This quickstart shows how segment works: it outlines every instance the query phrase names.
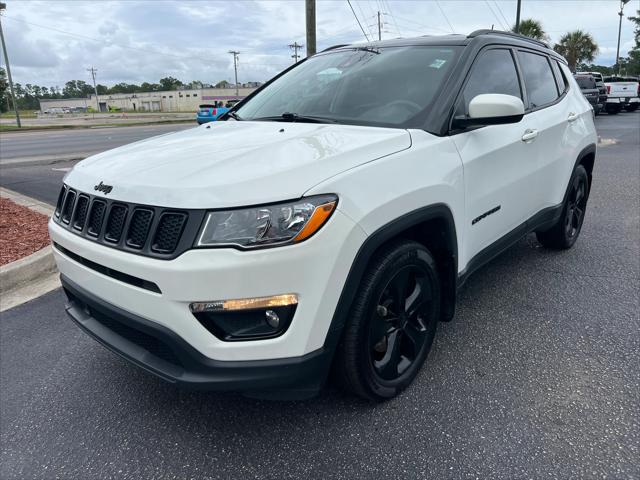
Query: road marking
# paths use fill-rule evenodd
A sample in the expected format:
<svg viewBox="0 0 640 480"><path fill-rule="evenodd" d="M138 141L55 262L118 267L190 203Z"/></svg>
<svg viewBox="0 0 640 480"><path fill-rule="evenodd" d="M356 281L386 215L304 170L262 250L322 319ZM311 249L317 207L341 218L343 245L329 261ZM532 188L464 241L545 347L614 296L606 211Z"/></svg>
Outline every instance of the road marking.
<svg viewBox="0 0 640 480"><path fill-rule="evenodd" d="M59 171L66 172L70 171L73 167L63 167L61 168L52 168L53 171Z"/></svg>

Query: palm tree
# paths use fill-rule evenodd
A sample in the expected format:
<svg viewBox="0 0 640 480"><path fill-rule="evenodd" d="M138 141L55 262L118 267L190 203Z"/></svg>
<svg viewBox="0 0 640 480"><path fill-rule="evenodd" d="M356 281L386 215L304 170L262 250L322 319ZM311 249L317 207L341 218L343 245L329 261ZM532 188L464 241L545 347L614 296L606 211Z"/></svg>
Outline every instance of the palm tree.
<svg viewBox="0 0 640 480"><path fill-rule="evenodd" d="M591 34L576 29L575 31L569 32L562 36L559 42L552 48L557 52L566 58L572 72L575 72L576 65L581 62L592 62L599 49Z"/></svg>
<svg viewBox="0 0 640 480"><path fill-rule="evenodd" d="M544 30L542 26L541 22L533 19L525 19L520 22L519 27L516 32L516 28L514 24L512 31L531 38L543 41L547 41L549 37Z"/></svg>

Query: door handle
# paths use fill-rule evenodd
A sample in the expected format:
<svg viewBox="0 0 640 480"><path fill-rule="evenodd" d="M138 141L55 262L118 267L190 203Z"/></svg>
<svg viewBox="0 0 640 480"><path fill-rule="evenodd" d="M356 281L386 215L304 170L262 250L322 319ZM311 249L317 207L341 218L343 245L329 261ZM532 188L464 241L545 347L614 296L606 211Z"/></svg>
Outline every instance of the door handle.
<svg viewBox="0 0 640 480"><path fill-rule="evenodd" d="M530 142L534 140L538 135L538 130L534 129L526 129L522 137L522 141L526 142Z"/></svg>
<svg viewBox="0 0 640 480"><path fill-rule="evenodd" d="M579 118L579 116L575 113L571 112L571 114L570 112L567 119L569 123L573 122Z"/></svg>

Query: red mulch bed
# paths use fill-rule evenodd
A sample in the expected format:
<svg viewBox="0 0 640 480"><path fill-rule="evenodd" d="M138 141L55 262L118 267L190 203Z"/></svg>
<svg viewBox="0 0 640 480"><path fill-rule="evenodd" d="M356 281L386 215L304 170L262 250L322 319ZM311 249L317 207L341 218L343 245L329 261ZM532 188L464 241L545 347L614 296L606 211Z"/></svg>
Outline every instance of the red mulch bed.
<svg viewBox="0 0 640 480"><path fill-rule="evenodd" d="M42 214L21 206L6 198L0 198L0 265L4 265L29 255L45 247L50 243L47 228L48 217Z"/></svg>

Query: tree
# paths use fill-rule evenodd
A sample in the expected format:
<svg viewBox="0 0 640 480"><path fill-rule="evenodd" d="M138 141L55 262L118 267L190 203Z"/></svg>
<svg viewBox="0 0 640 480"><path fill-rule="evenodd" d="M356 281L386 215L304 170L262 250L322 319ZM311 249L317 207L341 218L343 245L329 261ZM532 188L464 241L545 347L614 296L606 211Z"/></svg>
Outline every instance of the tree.
<svg viewBox="0 0 640 480"><path fill-rule="evenodd" d="M228 81L224 80L222 80L214 85L214 88L229 88L231 85Z"/></svg>
<svg viewBox="0 0 640 480"><path fill-rule="evenodd" d="M93 93L93 86L89 85L83 80L72 80L65 83L65 87L63 88L62 93L63 98L81 98L86 97L92 93Z"/></svg>
<svg viewBox="0 0 640 480"><path fill-rule="evenodd" d="M146 92L162 91L162 86L159 84L155 83L143 82L140 87L141 91Z"/></svg>
<svg viewBox="0 0 640 480"><path fill-rule="evenodd" d="M557 52L565 57L572 72L575 72L577 64L584 61L593 62L598 51L598 46L591 35L581 30L576 30L569 32L562 36L559 42L552 48Z"/></svg>
<svg viewBox="0 0 640 480"><path fill-rule="evenodd" d="M542 26L541 22L533 19L523 19L520 23L517 33L537 40L544 41L548 41L549 38ZM513 32L516 32L515 24L512 29Z"/></svg>
<svg viewBox="0 0 640 480"><path fill-rule="evenodd" d="M6 72L4 68L0 67L0 112L4 112L8 110L8 84L7 79Z"/></svg>
<svg viewBox="0 0 640 480"><path fill-rule="evenodd" d="M183 86L183 84L180 80L176 79L173 77L166 77L159 80L162 90L175 90L179 88L177 87Z"/></svg>
<svg viewBox="0 0 640 480"><path fill-rule="evenodd" d="M109 88L101 84L97 84L96 87L96 88L98 95L104 95L108 94L108 89Z"/></svg>
<svg viewBox="0 0 640 480"><path fill-rule="evenodd" d="M625 69L627 75L640 75L640 10L637 10L636 16L629 17L627 18L635 24L635 45L629 52L628 57L624 58L622 62L621 67Z"/></svg>

